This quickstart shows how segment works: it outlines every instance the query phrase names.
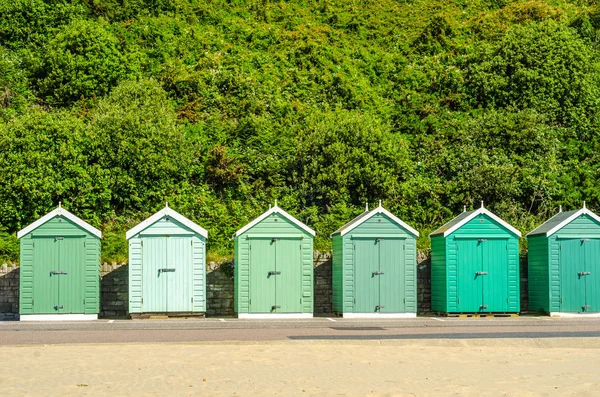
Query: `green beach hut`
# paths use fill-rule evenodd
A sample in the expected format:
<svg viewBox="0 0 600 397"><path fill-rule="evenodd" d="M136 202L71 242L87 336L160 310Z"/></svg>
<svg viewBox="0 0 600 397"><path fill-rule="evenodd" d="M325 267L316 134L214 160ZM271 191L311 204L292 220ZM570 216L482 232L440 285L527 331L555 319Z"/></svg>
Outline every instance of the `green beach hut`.
<svg viewBox="0 0 600 397"><path fill-rule="evenodd" d="M600 315L600 217L586 208L584 202L584 208L577 210L560 212L527 235L529 245L528 258L529 309L535 311L543 310L553 316L567 316L574 313L582 313L592 315Z"/></svg>
<svg viewBox="0 0 600 397"><path fill-rule="evenodd" d="M63 208L59 204L58 208L18 232L17 236L20 240L20 321L67 320L94 320L98 317L100 302L100 246L101 232Z"/></svg>
<svg viewBox="0 0 600 397"><path fill-rule="evenodd" d="M483 207L483 202L481 208L471 211L465 211L461 214L435 231L431 235L431 266L432 310L447 313L511 313L520 311L519 239L521 235L519 231Z"/></svg>
<svg viewBox="0 0 600 397"><path fill-rule="evenodd" d="M206 310L206 263L205 248L208 234L206 230L167 206L127 232L126 237L129 242L129 312L131 316L136 317L142 314L158 313L173 315L202 315Z"/></svg>
<svg viewBox="0 0 600 397"><path fill-rule="evenodd" d="M313 230L287 213L276 205L236 232L234 236L235 264L234 274L235 308L239 318L311 318L313 314L313 241L315 234Z"/></svg>
<svg viewBox="0 0 600 397"><path fill-rule="evenodd" d="M416 317L417 308L416 299L416 239L420 233L382 207L380 202L378 207L369 212L368 208L361 214L331 234L333 249L332 263L333 311L348 318L391 318Z"/></svg>

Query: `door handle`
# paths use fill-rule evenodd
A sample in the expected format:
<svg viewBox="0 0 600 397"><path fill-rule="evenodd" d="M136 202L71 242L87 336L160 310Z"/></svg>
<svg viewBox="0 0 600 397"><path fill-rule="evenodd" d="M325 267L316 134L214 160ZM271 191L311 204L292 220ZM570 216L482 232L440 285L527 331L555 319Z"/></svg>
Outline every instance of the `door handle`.
<svg viewBox="0 0 600 397"><path fill-rule="evenodd" d="M488 305L480 305L480 310L485 309L489 308L488 307Z"/></svg>
<svg viewBox="0 0 600 397"><path fill-rule="evenodd" d="M484 271L480 271L476 272L476 274L477 276L482 275L488 275L488 272Z"/></svg>
<svg viewBox="0 0 600 397"><path fill-rule="evenodd" d="M591 272L587 271L583 271L585 272L578 272L578 276L580 277L582 276L586 276L591 274Z"/></svg>
<svg viewBox="0 0 600 397"><path fill-rule="evenodd" d="M62 309L65 307L62 305L56 305L54 306L55 310Z"/></svg>
<svg viewBox="0 0 600 397"><path fill-rule="evenodd" d="M376 271L372 272L372 275L382 275L385 273L382 271Z"/></svg>
<svg viewBox="0 0 600 397"><path fill-rule="evenodd" d="M275 275L280 275L281 273L281 271L269 271L268 274L268 276Z"/></svg>
<svg viewBox="0 0 600 397"><path fill-rule="evenodd" d="M50 271L50 275L67 275L68 273L64 271Z"/></svg>
<svg viewBox="0 0 600 397"><path fill-rule="evenodd" d="M174 268L162 268L158 270L159 273L164 272L175 272L176 269Z"/></svg>
<svg viewBox="0 0 600 397"><path fill-rule="evenodd" d="M587 311L585 310L591 308L591 305L582 305L582 311Z"/></svg>
<svg viewBox="0 0 600 397"><path fill-rule="evenodd" d="M281 307L282 306L274 305L273 305L271 309L272 310L280 309Z"/></svg>
<svg viewBox="0 0 600 397"><path fill-rule="evenodd" d="M377 305L376 307L376 311L381 311L382 308L385 308L385 306L381 305Z"/></svg>

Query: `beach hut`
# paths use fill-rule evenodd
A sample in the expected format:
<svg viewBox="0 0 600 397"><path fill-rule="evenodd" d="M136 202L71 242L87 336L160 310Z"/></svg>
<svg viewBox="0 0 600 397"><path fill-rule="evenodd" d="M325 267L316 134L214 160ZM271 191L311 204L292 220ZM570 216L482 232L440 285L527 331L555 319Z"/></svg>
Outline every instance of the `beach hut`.
<svg viewBox="0 0 600 397"><path fill-rule="evenodd" d="M454 313L511 313L520 311L519 239L521 235L519 231L486 209L482 203L481 208L471 211L465 211L461 214L435 231L431 235L431 269L432 309L437 312Z"/></svg>
<svg viewBox="0 0 600 397"><path fill-rule="evenodd" d="M564 212L560 212L527 235L529 245L528 258L529 309L536 311L542 310L553 315L568 315L568 313L600 313L600 217L586 208L585 203L582 209Z"/></svg>
<svg viewBox="0 0 600 397"><path fill-rule="evenodd" d="M100 246L101 232L63 208L59 203L59 207L18 232L17 236L20 240L20 293L19 308L21 321L59 320L96 320L99 312L100 298Z"/></svg>
<svg viewBox="0 0 600 397"><path fill-rule="evenodd" d="M205 250L207 231L167 206L127 232L126 237L129 242L129 312L132 317L153 313L157 314L180 315L203 314L206 310L206 275Z"/></svg>
<svg viewBox="0 0 600 397"><path fill-rule="evenodd" d="M235 266L234 274L235 308L239 318L311 318L313 311L313 239L316 233L310 228L287 213L276 205L236 232L234 236Z"/></svg>
<svg viewBox="0 0 600 397"><path fill-rule="evenodd" d="M380 202L378 207L369 212L368 208L361 214L331 234L333 249L332 263L333 311L350 318L387 318L415 317L417 309L416 296L416 239L420 233L382 207Z"/></svg>

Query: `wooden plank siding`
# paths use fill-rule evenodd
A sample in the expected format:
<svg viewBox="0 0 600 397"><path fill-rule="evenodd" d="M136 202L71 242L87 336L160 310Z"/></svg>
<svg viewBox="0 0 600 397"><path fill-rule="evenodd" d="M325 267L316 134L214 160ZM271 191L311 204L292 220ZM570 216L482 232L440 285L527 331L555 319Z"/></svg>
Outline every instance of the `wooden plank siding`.
<svg viewBox="0 0 600 397"><path fill-rule="evenodd" d="M528 284L529 310L536 311L542 310L548 312L550 311L550 285L549 281L550 277L549 266L549 245L548 238L543 235L537 235L528 238Z"/></svg>

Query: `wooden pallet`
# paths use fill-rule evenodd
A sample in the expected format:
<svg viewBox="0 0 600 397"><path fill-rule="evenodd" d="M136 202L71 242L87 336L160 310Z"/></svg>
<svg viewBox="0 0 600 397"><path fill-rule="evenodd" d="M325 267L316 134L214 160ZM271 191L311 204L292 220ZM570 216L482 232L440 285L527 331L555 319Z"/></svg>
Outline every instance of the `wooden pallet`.
<svg viewBox="0 0 600 397"><path fill-rule="evenodd" d="M179 312L175 313L131 313L130 316L132 320L143 319L160 319L181 318L190 318L201 319L205 318L205 313L192 313L186 312L180 313Z"/></svg>
<svg viewBox="0 0 600 397"><path fill-rule="evenodd" d="M491 318L495 317L504 318L510 317L511 318L515 318L519 317L519 313L443 313L442 316L450 317L467 318Z"/></svg>

